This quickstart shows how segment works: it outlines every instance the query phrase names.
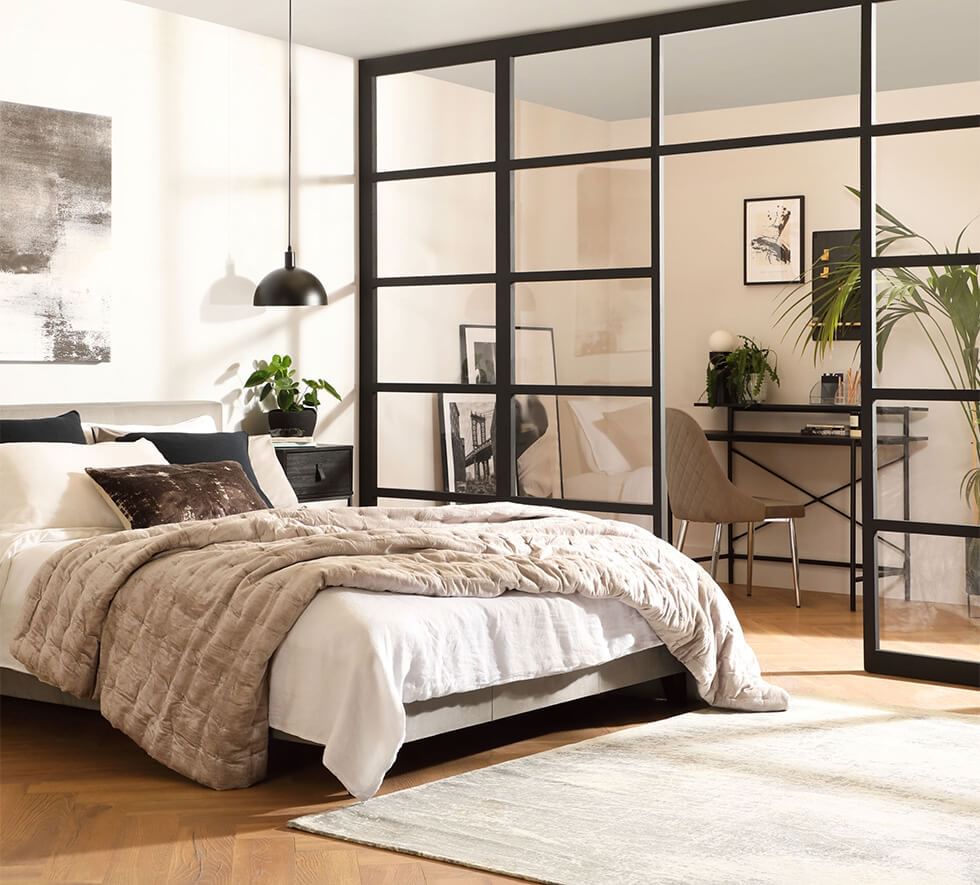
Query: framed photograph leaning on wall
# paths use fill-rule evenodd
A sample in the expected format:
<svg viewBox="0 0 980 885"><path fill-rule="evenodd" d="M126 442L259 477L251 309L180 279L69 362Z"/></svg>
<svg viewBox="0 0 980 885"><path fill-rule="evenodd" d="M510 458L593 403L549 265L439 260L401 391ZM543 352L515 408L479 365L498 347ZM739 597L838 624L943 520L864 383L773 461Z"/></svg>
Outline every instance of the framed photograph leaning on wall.
<svg viewBox="0 0 980 885"><path fill-rule="evenodd" d="M797 283L804 281L804 196L750 198L744 199L743 256L743 281L745 285Z"/></svg>
<svg viewBox="0 0 980 885"><path fill-rule="evenodd" d="M559 414L557 397L540 397L536 395L514 396L515 470L516 494L521 496L551 498L563 497L563 492ZM514 382L518 384L557 384L557 366L554 331L551 327L517 326L515 330L514 353ZM494 384L497 378L495 328L491 325L466 324L460 326L461 366L461 381L468 384ZM452 419L444 407L442 417L444 424ZM450 439L444 437L448 464ZM453 474L447 472L447 487Z"/></svg>

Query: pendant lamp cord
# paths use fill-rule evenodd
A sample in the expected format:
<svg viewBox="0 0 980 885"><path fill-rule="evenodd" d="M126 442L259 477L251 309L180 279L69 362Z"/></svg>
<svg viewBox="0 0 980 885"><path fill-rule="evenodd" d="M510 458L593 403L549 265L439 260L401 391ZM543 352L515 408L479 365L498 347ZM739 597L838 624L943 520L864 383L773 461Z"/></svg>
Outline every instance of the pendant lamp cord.
<svg viewBox="0 0 980 885"><path fill-rule="evenodd" d="M287 235L288 251L292 253L291 232L292 210L292 105L292 40L293 6L292 0L288 0L288 32L287 55L287 182Z"/></svg>

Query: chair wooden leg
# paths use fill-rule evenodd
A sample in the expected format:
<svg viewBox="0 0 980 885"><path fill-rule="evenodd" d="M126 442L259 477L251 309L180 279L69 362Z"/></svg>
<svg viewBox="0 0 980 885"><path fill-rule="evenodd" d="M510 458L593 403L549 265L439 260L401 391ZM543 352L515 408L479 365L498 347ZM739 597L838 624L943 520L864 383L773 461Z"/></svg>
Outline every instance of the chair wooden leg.
<svg viewBox="0 0 980 885"><path fill-rule="evenodd" d="M751 597L752 593L753 571L754 545L754 535L755 529L754 522L750 521L747 525L747 549L746 580L747 596Z"/></svg>
<svg viewBox="0 0 980 885"><path fill-rule="evenodd" d="M788 520L791 558L792 560L793 580L797 609L801 607L800 583L799 574L799 558L795 520Z"/></svg>
<svg viewBox="0 0 980 885"><path fill-rule="evenodd" d="M689 520L681 520L676 544L676 549L682 553L689 525Z"/></svg>
<svg viewBox="0 0 980 885"><path fill-rule="evenodd" d="M715 523L714 538L710 573L713 580L717 580L717 569L720 552L721 541L722 537L722 523Z"/></svg>

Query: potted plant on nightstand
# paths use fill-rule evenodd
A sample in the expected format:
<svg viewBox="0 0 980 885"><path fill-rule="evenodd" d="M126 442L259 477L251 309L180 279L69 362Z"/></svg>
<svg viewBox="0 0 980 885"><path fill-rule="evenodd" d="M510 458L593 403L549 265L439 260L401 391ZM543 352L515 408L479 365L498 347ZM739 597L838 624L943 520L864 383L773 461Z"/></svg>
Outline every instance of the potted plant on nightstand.
<svg viewBox="0 0 980 885"><path fill-rule="evenodd" d="M769 380L778 386L780 382L775 364L775 359L770 349L762 347L749 337L739 336L744 344L710 362L706 374L706 391L708 403L712 408L717 405L754 403L763 401ZM718 399L719 392L726 398L723 402ZM724 382L719 384L719 378Z"/></svg>
<svg viewBox="0 0 980 885"><path fill-rule="evenodd" d="M274 354L270 361L259 361L258 366L243 384L246 389L260 387L258 398L260 402L273 395L276 407L267 412L270 434L275 437L312 437L317 422L317 409L320 405L319 392L324 391L340 401L341 397L334 387L324 379L298 379L291 356Z"/></svg>

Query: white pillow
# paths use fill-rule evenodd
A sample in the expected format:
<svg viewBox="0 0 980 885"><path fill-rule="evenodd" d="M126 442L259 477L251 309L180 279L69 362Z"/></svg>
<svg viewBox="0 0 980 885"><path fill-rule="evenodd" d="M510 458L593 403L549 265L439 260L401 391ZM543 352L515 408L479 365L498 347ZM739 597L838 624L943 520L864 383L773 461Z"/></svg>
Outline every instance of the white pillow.
<svg viewBox="0 0 980 885"><path fill-rule="evenodd" d="M218 431L214 418L210 416L200 416L181 422L168 425L116 425L96 423L83 423L83 429L90 429L92 441L96 443L109 442L130 433L173 432L196 433L213 433Z"/></svg>
<svg viewBox="0 0 980 885"><path fill-rule="evenodd" d="M595 424L603 420L609 404L607 399L574 399L567 402L576 420L580 444L591 471L612 474L624 473L631 470L630 465L613 441ZM634 403L629 403L623 407L628 408Z"/></svg>
<svg viewBox="0 0 980 885"><path fill-rule="evenodd" d="M0 443L0 531L20 531L42 528L95 528L122 529L122 523L103 498L96 483L83 471L85 467L105 468L168 463L154 445L145 439L129 443L104 443L88 445L65 443Z"/></svg>
<svg viewBox="0 0 980 885"><path fill-rule="evenodd" d="M298 498L289 482L276 454L271 435L251 436L248 442L248 455L261 490L269 500L274 508L289 508L298 506Z"/></svg>

